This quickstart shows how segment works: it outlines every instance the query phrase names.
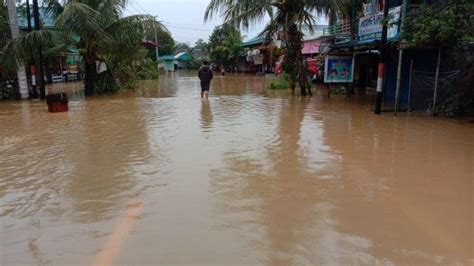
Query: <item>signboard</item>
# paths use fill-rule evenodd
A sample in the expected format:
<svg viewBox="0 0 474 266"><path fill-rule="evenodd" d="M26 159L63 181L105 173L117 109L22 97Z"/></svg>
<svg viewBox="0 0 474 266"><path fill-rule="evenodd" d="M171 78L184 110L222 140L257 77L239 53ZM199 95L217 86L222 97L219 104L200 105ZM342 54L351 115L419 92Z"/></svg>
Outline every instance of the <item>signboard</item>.
<svg viewBox="0 0 474 266"><path fill-rule="evenodd" d="M366 16L371 15L375 13L376 13L377 9L377 3L371 2L373 3L363 3L363 15Z"/></svg>
<svg viewBox="0 0 474 266"><path fill-rule="evenodd" d="M358 33L360 42L367 42L382 38L381 37L383 16L383 11L382 11L375 14L362 17L359 20L359 28ZM399 6L389 9L389 25L387 31L387 38L389 39L398 37L399 31L398 21L400 20L401 6Z"/></svg>
<svg viewBox="0 0 474 266"><path fill-rule="evenodd" d="M387 37L388 39L395 38L399 36L399 28L401 13L401 6L396 7L392 8L389 11L389 23L387 31Z"/></svg>
<svg viewBox="0 0 474 266"><path fill-rule="evenodd" d="M304 45L302 50L302 54L310 54L319 53L320 41L313 41L315 40L311 41L304 42Z"/></svg>
<svg viewBox="0 0 474 266"><path fill-rule="evenodd" d="M353 72L354 64L352 56L338 56L328 55L325 59L325 64L324 83L347 83L353 81Z"/></svg>

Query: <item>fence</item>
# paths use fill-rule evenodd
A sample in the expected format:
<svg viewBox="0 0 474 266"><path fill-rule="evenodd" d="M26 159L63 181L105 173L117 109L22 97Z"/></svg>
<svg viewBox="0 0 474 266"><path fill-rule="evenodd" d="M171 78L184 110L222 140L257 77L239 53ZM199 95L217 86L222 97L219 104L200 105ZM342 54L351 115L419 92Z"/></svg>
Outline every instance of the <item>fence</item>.
<svg viewBox="0 0 474 266"><path fill-rule="evenodd" d="M460 95L460 91L458 85L460 70L439 73L438 82L438 87L436 91L436 106L433 106L435 91L434 85L435 83L436 73L416 70L413 70L412 75L412 79L410 88L408 105L410 110L415 111L440 112L451 112L450 108L456 108Z"/></svg>

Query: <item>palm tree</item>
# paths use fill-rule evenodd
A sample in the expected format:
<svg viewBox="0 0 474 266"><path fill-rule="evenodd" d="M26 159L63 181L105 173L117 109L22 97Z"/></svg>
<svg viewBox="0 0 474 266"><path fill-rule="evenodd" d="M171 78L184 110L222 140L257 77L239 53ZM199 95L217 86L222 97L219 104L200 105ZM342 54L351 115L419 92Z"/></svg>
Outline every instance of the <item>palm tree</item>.
<svg viewBox="0 0 474 266"><path fill-rule="evenodd" d="M68 36L78 36L73 43L73 44L79 51L84 60L85 78L85 94L90 95L94 93L97 78L96 61L103 61L108 54L112 54L117 57L125 57L133 55L133 52L143 39L145 35L146 27L156 23L160 30L164 28L162 24L156 22L154 18L146 15L138 15L122 17L123 11L127 4L127 0L88 0L80 1L70 0L64 7L64 8L57 18L57 25L60 30Z"/></svg>
<svg viewBox="0 0 474 266"><path fill-rule="evenodd" d="M14 0L7 0L8 13L9 19L10 29L13 40L18 39L20 36L17 12ZM17 57L16 61L17 67L17 73L20 96L23 99L28 98L28 91L26 71L23 63Z"/></svg>
<svg viewBox="0 0 474 266"><path fill-rule="evenodd" d="M290 79L289 81L293 94L298 80L301 90L301 95L306 95L309 89L301 51L303 45L302 40L303 35L301 29L304 26L313 32L316 21L316 15L326 14L330 11L335 12L342 12L344 5L347 0L212 0L205 11L205 20L210 19L216 13L220 13L223 18L225 23L229 23L247 29L252 25L264 19L265 15L270 16L270 22L267 26L264 32L268 37L278 32L283 32L285 37L286 50L284 66L285 71L288 72Z"/></svg>

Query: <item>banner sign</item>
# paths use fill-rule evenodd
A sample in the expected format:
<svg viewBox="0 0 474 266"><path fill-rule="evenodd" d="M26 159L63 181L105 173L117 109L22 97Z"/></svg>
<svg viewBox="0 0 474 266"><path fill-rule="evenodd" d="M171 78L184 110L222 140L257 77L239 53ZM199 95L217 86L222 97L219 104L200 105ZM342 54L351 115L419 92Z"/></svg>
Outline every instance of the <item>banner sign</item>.
<svg viewBox="0 0 474 266"><path fill-rule="evenodd" d="M325 64L324 83L348 83L353 81L353 72L354 64L352 56L338 56L328 55L325 59Z"/></svg>
<svg viewBox="0 0 474 266"><path fill-rule="evenodd" d="M382 11L375 14L366 16L359 18L359 26L358 33L360 42L367 42L382 38L381 37L383 16L383 11ZM387 33L387 38L389 39L398 37L399 33L399 28L398 24L400 17L401 9L401 5L393 8L389 9L389 19Z"/></svg>
<svg viewBox="0 0 474 266"><path fill-rule="evenodd" d="M304 42L304 45L302 50L302 54L310 54L319 53L320 41L316 41L312 40L314 41L308 41Z"/></svg>

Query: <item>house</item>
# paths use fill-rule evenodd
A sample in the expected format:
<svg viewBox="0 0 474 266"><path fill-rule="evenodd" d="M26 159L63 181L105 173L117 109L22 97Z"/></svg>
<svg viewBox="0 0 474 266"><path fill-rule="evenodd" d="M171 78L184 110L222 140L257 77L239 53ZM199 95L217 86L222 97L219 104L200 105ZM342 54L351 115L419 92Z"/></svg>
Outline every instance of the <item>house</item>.
<svg viewBox="0 0 474 266"><path fill-rule="evenodd" d="M166 71L174 71L175 69L175 56L171 55L165 55L159 57L159 61L163 61L159 65L160 70L162 68Z"/></svg>
<svg viewBox="0 0 474 266"><path fill-rule="evenodd" d="M259 35L244 42L242 45L245 51L241 56L241 59L238 65L238 70L242 72L261 73L275 73L275 65L280 61L277 57L278 53L277 50L282 47L281 35L276 37L277 38L266 39L264 35ZM315 25L313 31L311 31L307 28L302 29L304 35L302 52L303 56L306 60L311 60L311 58L320 54L320 48L323 40L327 39L327 36L323 35L326 25Z"/></svg>
<svg viewBox="0 0 474 266"><path fill-rule="evenodd" d="M368 0L362 5L362 9L357 12L358 17L354 19L342 18L324 30L325 42L321 44L325 47L325 83L344 83L354 87L359 93L375 93L378 74L378 64L380 55L379 48L382 30L382 23L384 18L382 9L384 1ZM384 79L385 87L383 94L383 110L388 111L394 109L396 96L397 78L400 68L400 110L426 110L433 95L433 88L426 85L429 78L428 73L433 73L436 67L437 55L436 49L405 49L402 59L399 63L399 51L397 43L400 42L402 17L423 1L414 0L406 1L408 5L402 6L403 0L389 0L389 17L387 33L387 40L394 45L387 45Z"/></svg>
<svg viewBox="0 0 474 266"><path fill-rule="evenodd" d="M272 72L273 64L273 59L272 53L275 48L275 46L271 40L270 41L265 39L266 36L260 35L243 42L242 45L244 51L241 55L238 65L238 71L245 72L255 73L259 73Z"/></svg>
<svg viewBox="0 0 474 266"><path fill-rule="evenodd" d="M48 81L53 83L67 81L77 80L79 77L79 65L81 65L82 59L77 49L71 47L63 51L49 57L48 65L45 65L45 72ZM54 13L44 7L39 7L38 11L40 19L41 29L46 29L50 30L55 28L55 20ZM30 9L30 30L29 28L26 10L22 10L22 12L18 12L18 22L20 30L24 32L35 29L35 22L31 6ZM28 68L29 76L35 71L29 68Z"/></svg>
<svg viewBox="0 0 474 266"><path fill-rule="evenodd" d="M193 58L192 55L187 52L180 52L174 56L174 62L176 69L186 69L189 63Z"/></svg>

